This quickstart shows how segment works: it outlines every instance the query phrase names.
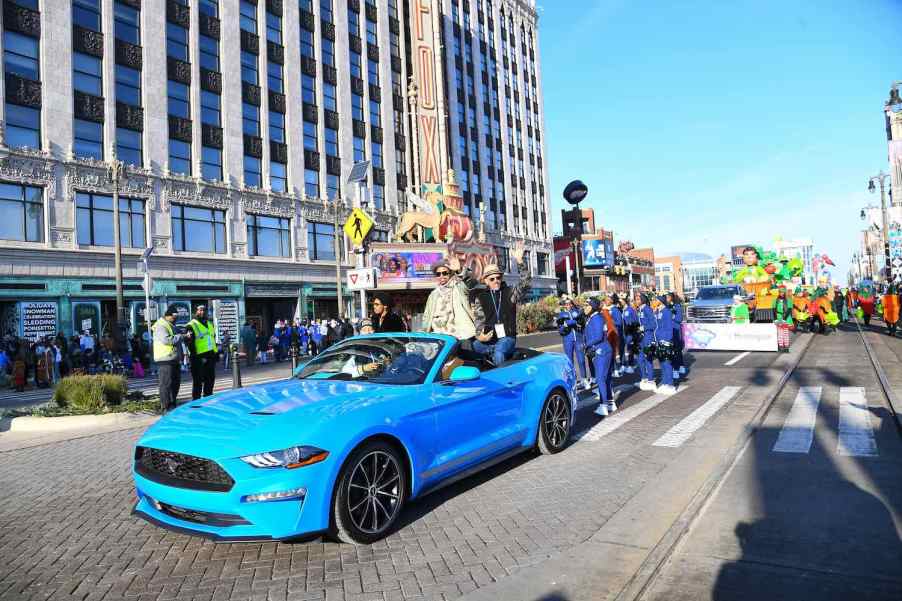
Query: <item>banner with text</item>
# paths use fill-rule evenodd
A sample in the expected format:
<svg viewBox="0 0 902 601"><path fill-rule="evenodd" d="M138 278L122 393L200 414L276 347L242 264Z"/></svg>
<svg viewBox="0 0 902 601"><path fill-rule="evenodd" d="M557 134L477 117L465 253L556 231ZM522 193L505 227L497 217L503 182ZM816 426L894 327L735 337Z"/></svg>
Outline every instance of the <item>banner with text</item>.
<svg viewBox="0 0 902 601"><path fill-rule="evenodd" d="M717 323L685 323L682 327L684 341L686 350L748 351L777 351L777 326L772 323L737 324Z"/></svg>
<svg viewBox="0 0 902 601"><path fill-rule="evenodd" d="M35 341L46 336L54 336L57 332L57 302L20 302L20 322L21 337L31 341Z"/></svg>

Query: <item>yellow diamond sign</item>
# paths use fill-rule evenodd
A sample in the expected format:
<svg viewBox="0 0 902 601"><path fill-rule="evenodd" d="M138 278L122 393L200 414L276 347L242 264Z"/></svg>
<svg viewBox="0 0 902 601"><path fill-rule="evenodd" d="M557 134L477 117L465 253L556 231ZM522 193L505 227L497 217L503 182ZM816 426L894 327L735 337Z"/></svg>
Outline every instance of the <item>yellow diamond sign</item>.
<svg viewBox="0 0 902 601"><path fill-rule="evenodd" d="M375 223L365 212L358 208L354 208L343 227L345 233L355 246L361 246L364 240Z"/></svg>

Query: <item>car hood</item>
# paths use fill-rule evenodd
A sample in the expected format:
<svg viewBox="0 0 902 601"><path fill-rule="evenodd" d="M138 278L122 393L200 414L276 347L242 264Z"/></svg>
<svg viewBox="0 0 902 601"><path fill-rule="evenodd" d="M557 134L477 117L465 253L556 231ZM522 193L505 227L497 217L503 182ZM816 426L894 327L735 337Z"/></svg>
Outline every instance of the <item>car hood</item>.
<svg viewBox="0 0 902 601"><path fill-rule="evenodd" d="M214 394L210 397L187 403L162 418L145 433L138 444L146 446L217 459L273 450L298 444L316 444L317 440L310 438L320 432L342 427L334 422L346 416L351 418L369 408L391 402L411 393L413 387L321 380L297 380L293 379Z"/></svg>

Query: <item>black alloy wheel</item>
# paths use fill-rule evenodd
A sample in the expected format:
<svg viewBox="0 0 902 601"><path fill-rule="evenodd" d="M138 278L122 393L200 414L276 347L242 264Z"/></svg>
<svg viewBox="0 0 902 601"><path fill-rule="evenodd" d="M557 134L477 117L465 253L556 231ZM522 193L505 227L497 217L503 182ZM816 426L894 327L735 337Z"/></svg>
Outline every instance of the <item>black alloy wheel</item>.
<svg viewBox="0 0 902 601"><path fill-rule="evenodd" d="M339 476L332 509L335 537L342 542L369 544L385 537L396 523L407 495L407 485L405 463L395 448L383 441L372 441L355 450L345 464Z"/></svg>
<svg viewBox="0 0 902 601"><path fill-rule="evenodd" d="M556 388L547 398L540 414L540 418L537 445L538 450L543 454L555 454L564 449L569 439L572 427L572 413L570 400L565 393Z"/></svg>

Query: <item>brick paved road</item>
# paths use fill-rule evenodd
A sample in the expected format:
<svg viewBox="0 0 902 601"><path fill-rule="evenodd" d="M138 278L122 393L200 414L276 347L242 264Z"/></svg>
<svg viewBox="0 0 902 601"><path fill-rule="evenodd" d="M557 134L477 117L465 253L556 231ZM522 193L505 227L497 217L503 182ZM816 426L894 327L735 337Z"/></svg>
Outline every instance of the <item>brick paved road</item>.
<svg viewBox="0 0 902 601"><path fill-rule="evenodd" d="M134 429L0 454L0 601L31 599L147 600L184 599L318 599L335 600L452 599L510 575L585 540L672 460L674 452L650 445L658 436L699 406L724 385L777 380L777 369L743 369L740 361L735 368L695 372L686 391L631 421L606 438L574 444L565 452L552 457L521 456L425 498L406 508L401 529L385 540L369 547L316 542L304 544L258 543L222 544L165 531L129 515L135 497L129 472L132 447L140 433ZM648 398L651 393L634 391L623 394L627 408ZM588 408L580 412L577 431L598 423Z"/></svg>

